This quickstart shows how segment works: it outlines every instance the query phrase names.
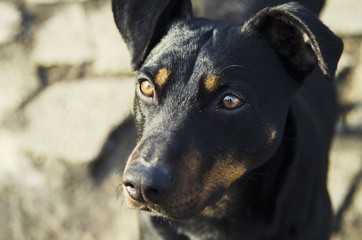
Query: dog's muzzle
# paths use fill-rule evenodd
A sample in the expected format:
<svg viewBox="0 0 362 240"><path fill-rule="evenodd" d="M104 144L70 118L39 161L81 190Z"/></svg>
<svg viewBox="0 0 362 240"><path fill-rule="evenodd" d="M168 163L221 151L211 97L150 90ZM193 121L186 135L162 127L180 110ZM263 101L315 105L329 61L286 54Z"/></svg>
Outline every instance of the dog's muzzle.
<svg viewBox="0 0 362 240"><path fill-rule="evenodd" d="M152 205L159 204L166 195L168 195L172 185L172 177L169 169L165 166L159 164L155 166L150 164L137 164L129 167L125 172L123 176L123 185L126 190L126 192L131 199L141 204Z"/></svg>

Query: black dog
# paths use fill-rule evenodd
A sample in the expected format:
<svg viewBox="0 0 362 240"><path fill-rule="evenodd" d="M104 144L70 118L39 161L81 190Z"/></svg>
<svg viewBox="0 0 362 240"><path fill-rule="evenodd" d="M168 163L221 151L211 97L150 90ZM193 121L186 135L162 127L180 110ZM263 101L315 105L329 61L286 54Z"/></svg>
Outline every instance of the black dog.
<svg viewBox="0 0 362 240"><path fill-rule="evenodd" d="M116 23L131 53L133 66L137 73L137 85L134 103L134 114L139 134L138 143L128 160L123 177L123 183L126 200L130 207L142 210L141 219L141 234L143 239L277 239L323 240L329 237L332 216L326 181L329 148L333 132L336 110L334 88L327 79L332 79L343 47L341 40L319 21L316 15L297 3L287 3L264 8L249 17L251 10L237 16L224 14L231 21L221 21L194 17L190 0L113 0L113 10ZM260 0L259 7L273 2ZM239 1L244 4L257 1Z"/></svg>

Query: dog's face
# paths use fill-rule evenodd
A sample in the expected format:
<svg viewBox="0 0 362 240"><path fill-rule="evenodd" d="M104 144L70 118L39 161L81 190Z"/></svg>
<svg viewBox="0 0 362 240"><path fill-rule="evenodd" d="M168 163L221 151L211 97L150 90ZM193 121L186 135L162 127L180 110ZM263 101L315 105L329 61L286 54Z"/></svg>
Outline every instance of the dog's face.
<svg viewBox="0 0 362 240"><path fill-rule="evenodd" d="M150 20L144 27L152 28L153 32L145 32L144 41L134 34L142 34L142 29L131 29L135 27L125 25L142 12L138 5L132 16L117 17L134 7L132 3L114 1L113 8L118 25L133 55L133 63L137 72L137 81L134 113L139 133L139 142L127 162L123 181L127 201L129 205L166 217L178 219L190 217L199 214L208 214L204 210L221 198L230 186L248 171L264 164L275 152L280 144L290 101L304 79L318 62L321 68L326 73L337 64L328 65L321 54L320 45L313 46L315 36L308 35L313 44L306 43L303 36L304 32L290 22L283 22L284 12L302 11L294 5L261 11L255 18L242 25L233 25L192 18L189 3L183 0L173 4L160 1L158 8L153 10L143 6L150 11L155 11L153 15L156 20ZM170 19L160 25L161 19ZM272 14L281 14L278 19ZM175 14L176 8L179 14Z"/></svg>
<svg viewBox="0 0 362 240"><path fill-rule="evenodd" d="M140 140L128 163L126 171L135 172L130 174L145 174L136 172L140 165L145 165L149 168L164 168L170 178L170 190L154 208L166 215L176 217L192 215L205 207L210 200L220 196L235 180L240 178L246 170L260 165L266 161L277 148L284 124L291 92L285 87L290 79L284 72L270 48L261 46L252 38L246 36L233 27L212 28L191 30L189 25L175 26L167 36L151 52L149 56L138 72L134 111L140 135ZM236 36L240 41L235 41Z"/></svg>

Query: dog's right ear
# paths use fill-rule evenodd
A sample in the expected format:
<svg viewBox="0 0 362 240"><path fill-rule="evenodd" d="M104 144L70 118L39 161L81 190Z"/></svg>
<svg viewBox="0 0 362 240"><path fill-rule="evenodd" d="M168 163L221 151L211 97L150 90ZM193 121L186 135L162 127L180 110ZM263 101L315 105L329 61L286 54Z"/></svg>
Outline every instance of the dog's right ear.
<svg viewBox="0 0 362 240"><path fill-rule="evenodd" d="M113 0L112 6L115 22L131 54L132 62L132 66L134 70L138 70L151 50L161 39L166 33L170 26L177 21L188 21L192 16L192 6L190 0Z"/></svg>

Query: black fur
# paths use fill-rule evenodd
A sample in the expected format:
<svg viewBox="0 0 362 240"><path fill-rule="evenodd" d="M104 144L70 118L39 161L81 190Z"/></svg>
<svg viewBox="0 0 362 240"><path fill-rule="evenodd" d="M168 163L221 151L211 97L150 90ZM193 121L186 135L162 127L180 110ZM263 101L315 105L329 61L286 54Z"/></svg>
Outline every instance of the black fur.
<svg viewBox="0 0 362 240"><path fill-rule="evenodd" d="M131 53L133 66L137 73L137 83L134 104L134 114L139 134L138 143L127 163L123 178L124 192L129 206L143 210L141 217L141 239L328 239L332 214L326 186L329 147L333 132L336 113L335 95L333 85L325 79L333 79L336 68L343 46L341 40L319 21L316 15L298 3L293 2L277 5L284 1L260 1L260 8L267 2L271 5L262 9L253 8L238 21L211 20L194 16L189 0L113 0L113 10L116 23ZM224 98L241 101L237 108L229 109L223 103ZM147 81L153 90L151 94L143 94L141 85ZM316 1L315 12L320 9L321 1Z"/></svg>

